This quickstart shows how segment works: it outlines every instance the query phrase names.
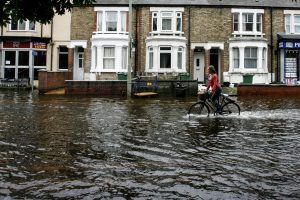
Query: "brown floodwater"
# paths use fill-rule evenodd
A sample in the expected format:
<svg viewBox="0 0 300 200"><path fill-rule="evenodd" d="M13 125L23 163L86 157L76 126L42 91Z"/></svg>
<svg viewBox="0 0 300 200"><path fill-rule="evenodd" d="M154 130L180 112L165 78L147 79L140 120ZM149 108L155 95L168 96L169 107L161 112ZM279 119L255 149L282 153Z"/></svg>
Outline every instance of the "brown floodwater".
<svg viewBox="0 0 300 200"><path fill-rule="evenodd" d="M104 98L93 96L44 95L23 91L7 91L0 91L0 199L201 199L300 199L300 97L238 97L237 100L242 109L240 117L220 116L212 116L208 118L189 119L187 112L189 106L194 102L196 98L152 98L127 100L123 98L110 97Z"/></svg>

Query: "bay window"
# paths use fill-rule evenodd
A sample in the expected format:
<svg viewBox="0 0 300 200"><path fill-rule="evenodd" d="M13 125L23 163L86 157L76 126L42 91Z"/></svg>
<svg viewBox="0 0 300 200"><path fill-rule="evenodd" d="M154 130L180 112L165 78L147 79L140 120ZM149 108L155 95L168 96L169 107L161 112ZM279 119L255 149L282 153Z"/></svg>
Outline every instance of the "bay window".
<svg viewBox="0 0 300 200"><path fill-rule="evenodd" d="M96 28L97 32L109 33L128 32L128 19L129 21L128 14L128 8L117 9L107 8L95 8L95 11L97 11L97 26Z"/></svg>
<svg viewBox="0 0 300 200"><path fill-rule="evenodd" d="M151 31L157 33L168 34L176 32L182 32L182 14L184 10L184 8L163 8L151 7L150 10L152 14L152 18L151 23L152 21L151 27Z"/></svg>
<svg viewBox="0 0 300 200"><path fill-rule="evenodd" d="M243 34L250 35L261 35L263 30L263 16L264 10L260 9L232 9L232 21L233 31L235 35L239 35L242 36Z"/></svg>
<svg viewBox="0 0 300 200"><path fill-rule="evenodd" d="M20 20L13 18L12 18L10 26L10 30L13 31L34 31L35 29L35 22L30 21L26 20Z"/></svg>

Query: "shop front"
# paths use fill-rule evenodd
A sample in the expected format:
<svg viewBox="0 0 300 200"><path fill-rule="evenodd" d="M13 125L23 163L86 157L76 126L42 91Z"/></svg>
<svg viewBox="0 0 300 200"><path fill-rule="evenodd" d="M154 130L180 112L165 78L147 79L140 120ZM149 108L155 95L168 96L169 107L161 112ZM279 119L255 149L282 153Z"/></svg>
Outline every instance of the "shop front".
<svg viewBox="0 0 300 200"><path fill-rule="evenodd" d="M1 50L0 77L2 79L14 81L19 80L26 80L30 81L38 79L38 71L42 69L46 69L47 63L47 42L23 41L3 41Z"/></svg>
<svg viewBox="0 0 300 200"><path fill-rule="evenodd" d="M279 51L278 58L278 63L279 67L277 72L277 76L280 81L280 82L284 83L288 85L294 85L300 83L300 59L300 36L292 35L278 35L278 47Z"/></svg>

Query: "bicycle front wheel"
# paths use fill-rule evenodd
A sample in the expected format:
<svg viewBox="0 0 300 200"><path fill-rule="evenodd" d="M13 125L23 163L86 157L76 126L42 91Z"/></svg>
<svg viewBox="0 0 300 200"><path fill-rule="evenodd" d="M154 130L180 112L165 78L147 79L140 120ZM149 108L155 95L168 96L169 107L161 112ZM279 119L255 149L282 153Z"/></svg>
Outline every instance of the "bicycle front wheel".
<svg viewBox="0 0 300 200"><path fill-rule="evenodd" d="M224 104L221 109L222 110L222 114L225 115L229 115L233 116L236 115L240 115L240 106L234 102L229 102L225 104Z"/></svg>
<svg viewBox="0 0 300 200"><path fill-rule="evenodd" d="M209 107L203 102L198 102L190 106L188 113L190 115L188 116L204 117L210 116L209 115Z"/></svg>

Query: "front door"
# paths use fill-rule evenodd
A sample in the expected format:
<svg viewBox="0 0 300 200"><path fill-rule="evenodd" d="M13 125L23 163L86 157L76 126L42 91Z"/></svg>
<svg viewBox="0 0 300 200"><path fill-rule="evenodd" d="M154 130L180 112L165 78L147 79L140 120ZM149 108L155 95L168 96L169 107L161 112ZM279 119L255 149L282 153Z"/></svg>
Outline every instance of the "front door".
<svg viewBox="0 0 300 200"><path fill-rule="evenodd" d="M200 82L204 82L204 53L202 52L194 52L194 79L196 79Z"/></svg>
<svg viewBox="0 0 300 200"><path fill-rule="evenodd" d="M84 78L84 49L81 47L77 47L75 48L74 57L74 70L73 74L74 76L74 80L83 80Z"/></svg>
<svg viewBox="0 0 300 200"><path fill-rule="evenodd" d="M213 65L216 71L216 72L218 75L219 81L221 76L220 71L220 66L219 53L219 49L211 49L210 52L210 65Z"/></svg>

